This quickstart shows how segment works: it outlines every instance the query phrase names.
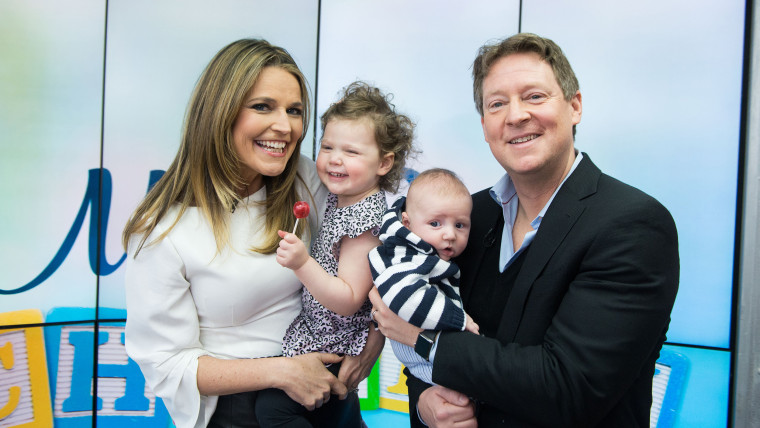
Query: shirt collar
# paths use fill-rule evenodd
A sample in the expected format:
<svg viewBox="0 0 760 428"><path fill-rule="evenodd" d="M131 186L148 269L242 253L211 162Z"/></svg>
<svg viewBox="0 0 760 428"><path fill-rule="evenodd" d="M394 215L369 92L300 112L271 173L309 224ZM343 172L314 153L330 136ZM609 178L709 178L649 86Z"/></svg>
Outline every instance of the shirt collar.
<svg viewBox="0 0 760 428"><path fill-rule="evenodd" d="M511 227L513 225L518 201L514 184L509 176L506 172L489 190L489 194L493 200L503 207L505 219L505 223ZM548 208L560 189L577 167L580 162L583 158L583 153L576 150L576 156L570 170L535 219L532 220L531 225L535 231L537 230Z"/></svg>

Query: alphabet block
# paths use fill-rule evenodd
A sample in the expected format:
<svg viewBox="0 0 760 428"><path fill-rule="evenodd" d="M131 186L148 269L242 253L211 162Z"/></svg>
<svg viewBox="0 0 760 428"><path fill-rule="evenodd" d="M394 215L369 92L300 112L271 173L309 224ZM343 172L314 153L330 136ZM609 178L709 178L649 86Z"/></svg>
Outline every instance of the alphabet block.
<svg viewBox="0 0 760 428"><path fill-rule="evenodd" d="M45 346L41 327L20 327L0 330L0 426L17 428L46 427L52 426L51 404L45 354ZM32 325L43 323L41 311L33 309L1 313L0 318L0 325Z"/></svg>
<svg viewBox="0 0 760 428"><path fill-rule="evenodd" d="M76 324L47 327L46 332L50 377L53 381L53 416L57 427L79 427L92 422L93 410L99 427L167 427L170 423L169 415L162 402L149 388L137 364L127 356L124 344L124 322L101 322L97 327L93 324ZM54 308L48 315L47 323L55 322L59 319L72 319L81 308ZM118 309L108 309L100 308L99 319L126 319L126 311ZM93 398L94 383L97 379L97 396ZM97 350L97 366L94 360L96 346Z"/></svg>

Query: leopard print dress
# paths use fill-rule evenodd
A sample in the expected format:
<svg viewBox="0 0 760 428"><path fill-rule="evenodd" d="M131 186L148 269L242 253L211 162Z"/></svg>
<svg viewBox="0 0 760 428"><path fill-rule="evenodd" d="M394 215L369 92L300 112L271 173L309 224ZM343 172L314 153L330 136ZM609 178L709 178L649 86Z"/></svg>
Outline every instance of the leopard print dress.
<svg viewBox="0 0 760 428"><path fill-rule="evenodd" d="M302 287L302 310L286 331L283 343L283 355L291 356L314 352L323 352L350 355L359 355L366 343L370 318L371 303L367 300L355 315L343 316L331 311L318 302L306 288ZM311 251L314 258L327 273L336 276L340 254L340 241L344 236L354 238L369 230L374 236L378 236L383 214L387 208L386 197L382 190L351 206L337 208L337 195L329 194L323 223Z"/></svg>

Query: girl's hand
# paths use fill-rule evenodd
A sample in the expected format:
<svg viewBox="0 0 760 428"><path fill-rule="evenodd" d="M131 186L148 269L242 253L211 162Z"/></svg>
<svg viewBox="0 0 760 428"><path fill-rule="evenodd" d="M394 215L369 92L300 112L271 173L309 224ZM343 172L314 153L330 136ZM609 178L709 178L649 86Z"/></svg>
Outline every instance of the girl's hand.
<svg viewBox="0 0 760 428"><path fill-rule="evenodd" d="M277 388L282 389L289 397L303 406L310 411L320 407L329 400L331 393L337 395L342 399L347 395L348 388L325 368L325 364L341 362L342 358L335 354L309 353L311 354L300 355L285 359L293 366L285 371Z"/></svg>
<svg viewBox="0 0 760 428"><path fill-rule="evenodd" d="M474 321L468 314L464 314L466 315L466 323L465 330L471 332L475 334L479 334L479 325L476 323Z"/></svg>
<svg viewBox="0 0 760 428"><path fill-rule="evenodd" d="M340 369L338 379L345 384L349 391L357 389L360 382L368 377L377 359L382 351L385 342L385 338L379 331L374 329L374 325L371 324L366 346L358 356L345 356Z"/></svg>
<svg viewBox="0 0 760 428"><path fill-rule="evenodd" d="M304 244L297 235L280 230L278 230L278 234L282 239L279 244L279 247L276 253L276 259L279 264L292 270L296 270L303 266L310 257Z"/></svg>

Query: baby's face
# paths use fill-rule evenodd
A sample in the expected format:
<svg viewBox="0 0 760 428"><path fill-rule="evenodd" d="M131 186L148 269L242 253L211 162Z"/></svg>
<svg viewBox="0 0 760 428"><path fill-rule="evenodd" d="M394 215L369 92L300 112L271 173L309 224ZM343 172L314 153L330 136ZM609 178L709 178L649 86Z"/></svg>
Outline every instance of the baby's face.
<svg viewBox="0 0 760 428"><path fill-rule="evenodd" d="M447 261L461 254L467 245L470 229L470 218L472 207L472 200L469 194L458 193L442 196L437 191L427 192L415 192L414 200L407 200L407 210L402 215L402 221L404 225L421 238L435 248L440 258Z"/></svg>

